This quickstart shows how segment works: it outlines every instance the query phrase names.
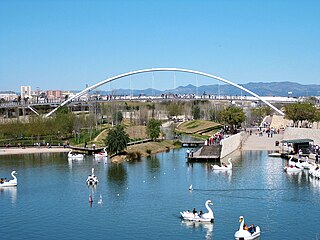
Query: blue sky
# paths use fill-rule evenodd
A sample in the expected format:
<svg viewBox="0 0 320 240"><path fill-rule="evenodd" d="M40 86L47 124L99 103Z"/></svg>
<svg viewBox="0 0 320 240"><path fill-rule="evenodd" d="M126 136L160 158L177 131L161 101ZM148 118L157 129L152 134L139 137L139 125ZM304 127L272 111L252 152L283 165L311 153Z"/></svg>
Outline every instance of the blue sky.
<svg viewBox="0 0 320 240"><path fill-rule="evenodd" d="M201 71L225 78L239 84L251 82L270 82L289 81L307 84L320 84L320 1L270 0L266 1L252 0L163 0L159 1L89 0L1 0L0 7L0 90L10 90L19 91L21 85L31 85L33 89L81 89L112 76L135 70L157 67L178 67ZM152 87L159 89L169 89L175 86L191 84L195 85L216 84L214 80L187 74L177 73L174 81L173 73L151 73L125 78L100 89L129 88L140 89Z"/></svg>

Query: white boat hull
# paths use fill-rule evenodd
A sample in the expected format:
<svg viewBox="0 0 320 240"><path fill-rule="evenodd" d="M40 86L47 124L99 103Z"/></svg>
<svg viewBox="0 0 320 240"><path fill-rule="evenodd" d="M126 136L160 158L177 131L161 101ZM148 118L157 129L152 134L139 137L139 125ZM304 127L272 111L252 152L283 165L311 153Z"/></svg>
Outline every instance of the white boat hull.
<svg viewBox="0 0 320 240"><path fill-rule="evenodd" d="M198 222L209 222L213 223L214 222L214 218L205 218L201 217L197 214L198 213L194 214L191 212L186 211L184 212L180 212L180 214L183 219L184 220Z"/></svg>
<svg viewBox="0 0 320 240"><path fill-rule="evenodd" d="M260 237L260 228L258 225L256 228L256 231L252 234L248 231L247 230L237 231L235 234L235 240L252 240L256 239Z"/></svg>
<svg viewBox="0 0 320 240"><path fill-rule="evenodd" d="M281 157L281 153L280 153L274 152L276 153L272 153L268 154L268 156L273 157Z"/></svg>
<svg viewBox="0 0 320 240"><path fill-rule="evenodd" d="M285 168L284 166L284 171L286 171L288 173L295 173L303 171L301 170L303 169L293 166L286 166Z"/></svg>
<svg viewBox="0 0 320 240"><path fill-rule="evenodd" d="M3 182L5 183L0 183L0 188L3 187L16 187L17 185L17 183Z"/></svg>

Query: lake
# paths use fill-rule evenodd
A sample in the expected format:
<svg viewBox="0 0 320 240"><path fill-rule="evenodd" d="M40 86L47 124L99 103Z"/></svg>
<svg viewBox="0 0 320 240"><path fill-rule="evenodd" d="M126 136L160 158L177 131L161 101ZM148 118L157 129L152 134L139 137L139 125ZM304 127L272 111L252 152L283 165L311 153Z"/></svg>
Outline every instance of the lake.
<svg viewBox="0 0 320 240"><path fill-rule="evenodd" d="M320 239L319 217L320 213L320 181L309 177L307 172L290 175L282 171L286 161L280 158L270 158L267 151L246 151L237 153L232 156L234 169L230 172L212 172L210 163L199 163L187 164L184 157L186 149L182 149L158 154L140 161L112 164L107 161L95 161L92 156L88 156L82 161L68 161L66 153L0 156L0 177L11 179L10 172L15 169L18 173L18 186L14 188L0 188L0 219L2 223L0 230L1 239L163 239L232 239L239 226L239 216L243 215L247 224L253 223L261 228L261 239ZM196 208L205 211L204 203L208 199L212 199L215 218L214 224L183 222L179 216L179 211ZM100 183L94 188L88 187L85 182L93 166ZM93 195L93 204L89 203L89 194ZM192 183L194 190L190 192L188 188ZM101 195L103 203L98 204Z"/></svg>

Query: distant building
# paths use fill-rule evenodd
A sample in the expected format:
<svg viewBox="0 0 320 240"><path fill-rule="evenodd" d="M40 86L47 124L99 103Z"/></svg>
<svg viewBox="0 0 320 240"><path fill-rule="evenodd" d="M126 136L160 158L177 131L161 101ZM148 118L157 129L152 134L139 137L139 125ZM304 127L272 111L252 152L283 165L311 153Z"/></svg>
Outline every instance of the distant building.
<svg viewBox="0 0 320 240"><path fill-rule="evenodd" d="M62 91L60 90L47 90L46 93L48 99L58 99L62 98Z"/></svg>
<svg viewBox="0 0 320 240"><path fill-rule="evenodd" d="M31 98L32 97L31 90L31 86L21 86L21 92L20 96L21 94L21 99L27 98Z"/></svg>
<svg viewBox="0 0 320 240"><path fill-rule="evenodd" d="M18 96L15 92L11 91L0 91L0 100L11 101L13 101L17 99L18 97Z"/></svg>

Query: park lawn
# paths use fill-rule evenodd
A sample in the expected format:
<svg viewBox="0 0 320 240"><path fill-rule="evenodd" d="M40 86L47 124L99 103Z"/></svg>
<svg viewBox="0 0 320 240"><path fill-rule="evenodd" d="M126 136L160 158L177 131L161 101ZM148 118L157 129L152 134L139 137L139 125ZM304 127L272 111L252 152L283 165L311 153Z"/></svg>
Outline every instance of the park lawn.
<svg viewBox="0 0 320 240"><path fill-rule="evenodd" d="M131 140L132 139L145 139L147 138L146 131L146 126L142 125L138 125L134 126L129 126L125 128L125 130L128 134Z"/></svg>
<svg viewBox="0 0 320 240"><path fill-rule="evenodd" d="M180 132L186 133L188 134L203 133L207 131L211 131L216 128L220 128L221 126L221 124L210 121L202 120L194 120L192 121L188 121L183 123L178 126L177 130Z"/></svg>

